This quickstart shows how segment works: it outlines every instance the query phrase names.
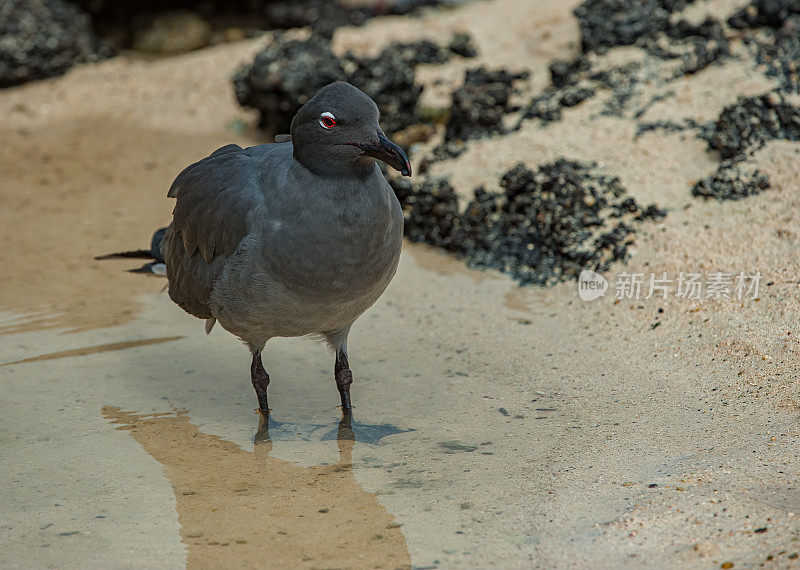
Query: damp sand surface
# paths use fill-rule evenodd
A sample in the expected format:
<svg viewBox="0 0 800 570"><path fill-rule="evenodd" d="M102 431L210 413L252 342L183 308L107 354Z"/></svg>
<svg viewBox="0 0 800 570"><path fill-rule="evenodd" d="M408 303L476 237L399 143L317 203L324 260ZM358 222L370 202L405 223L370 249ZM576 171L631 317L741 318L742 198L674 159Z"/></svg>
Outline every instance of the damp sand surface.
<svg viewBox="0 0 800 570"><path fill-rule="evenodd" d="M671 213L637 232L633 258L607 275L612 284L618 272L762 272L763 282L756 300L659 298L579 300L574 282L547 289L519 288L505 275L471 270L464 263L420 245L406 244L397 276L383 297L355 325L350 342L355 410L352 424L341 426L330 356L323 347L307 339L275 339L265 352L274 422L266 434L254 407L246 349L219 327L210 334L161 294L163 280L127 273L130 261L94 262L94 255L147 246L152 231L169 220L168 184L186 164L229 142L256 144L262 139L249 128L255 117L234 105L229 76L258 48L259 39L154 61L117 59L73 70L64 77L0 92L3 144L0 153L4 277L0 281L0 446L0 513L0 567L214 567L249 567L269 549L276 567L591 567L754 566L770 558L789 566L800 549L798 310L798 145L772 142L754 156L775 187L739 203L702 202L690 197L691 183L715 169L715 159L690 135L655 133L634 139L634 125L622 118L593 118L592 103L569 110L562 121L543 128L532 124L498 141L476 141L457 159L437 165L462 192L491 181L521 158L532 165L558 156L599 161L642 203L656 201ZM369 49L379 41L473 28L484 64L502 66L527 60L535 87L551 58L571 55L578 34L567 2L480 1L435 18L375 20L360 30L341 30L338 46ZM738 94L751 95L769 87L761 75L734 62L687 77L679 96L653 106L650 115L712 118ZM456 62L423 73L433 96L460 73Z"/></svg>
<svg viewBox="0 0 800 570"><path fill-rule="evenodd" d="M187 566L191 568L255 567L267 560L272 567L346 567L355 561L372 568L410 566L410 556L399 526L374 494L367 492L355 481L352 470L352 451L356 440L349 418L343 418L335 433L339 455L338 461L329 465L305 467L271 457L270 425L263 419L254 440L254 452L245 451L236 444L202 432L191 423L186 412L170 414L136 414L109 406L103 408L103 415L131 435L151 457L163 465L173 487L182 539L188 550Z"/></svg>

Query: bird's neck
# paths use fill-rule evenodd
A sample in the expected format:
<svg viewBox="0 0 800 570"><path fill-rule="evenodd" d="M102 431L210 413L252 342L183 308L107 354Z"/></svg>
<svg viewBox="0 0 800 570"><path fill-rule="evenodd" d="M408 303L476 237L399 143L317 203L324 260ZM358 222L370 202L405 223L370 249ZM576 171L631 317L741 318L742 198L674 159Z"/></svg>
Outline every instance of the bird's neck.
<svg viewBox="0 0 800 570"><path fill-rule="evenodd" d="M375 160L368 156L358 156L326 153L313 149L304 149L293 146L293 153L294 160L316 175L322 177L334 178L347 176L365 178L371 175L374 168Z"/></svg>
<svg viewBox="0 0 800 570"><path fill-rule="evenodd" d="M300 160L295 160L294 169L298 178L314 177L323 186L336 186L340 184L347 185L357 182L364 183L377 176L383 176L374 159L370 157L360 157L359 159L345 165L322 165L323 167L310 167Z"/></svg>

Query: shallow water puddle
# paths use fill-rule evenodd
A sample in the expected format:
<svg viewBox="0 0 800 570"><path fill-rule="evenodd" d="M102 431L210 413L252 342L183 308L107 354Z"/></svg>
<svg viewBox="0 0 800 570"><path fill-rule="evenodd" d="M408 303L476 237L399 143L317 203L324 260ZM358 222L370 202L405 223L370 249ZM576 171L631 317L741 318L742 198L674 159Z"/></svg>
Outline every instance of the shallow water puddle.
<svg viewBox="0 0 800 570"><path fill-rule="evenodd" d="M0 253L0 261L7 270L0 284L0 308L17 316L9 322L0 319L0 335L58 328L80 331L119 325L132 321L141 309L140 295L156 295L166 282L126 272L137 265L129 260L97 261L93 257L111 252L146 247L154 230L167 224L174 203L165 196L171 182L182 168L232 140L230 132L191 134L144 128L124 122L97 117L68 120L39 129L0 129L0 140L14 141L0 149L0 236L5 246ZM233 137L246 144L249 140Z"/></svg>
<svg viewBox="0 0 800 570"><path fill-rule="evenodd" d="M296 440L309 441L321 441L338 440L345 437L354 441L372 444L376 444L385 437L414 430L410 429L402 429L390 424L365 424L352 420L346 423L344 418L337 427L320 424L307 424L291 422L278 422L269 415L268 426L263 425L263 419L256 435L256 441L266 437L270 440L279 440L292 441Z"/></svg>
<svg viewBox="0 0 800 570"><path fill-rule="evenodd" d="M400 527L373 494L364 491L355 480L352 470L352 451L356 441L377 441L384 436L403 431L391 426L366 426L343 419L337 427L315 426L262 421L254 440L254 452L248 452L231 442L202 432L190 422L186 412L159 414L139 414L106 405L102 410L105 417L129 432L147 453L162 464L175 493L181 538L188 548L187 568L250 567L266 564L272 567L350 567L388 568L411 567L410 555ZM322 439L337 439L339 461L332 465L321 465L304 468L270 456L272 440L293 437L298 433L307 436L317 430L326 430Z"/></svg>

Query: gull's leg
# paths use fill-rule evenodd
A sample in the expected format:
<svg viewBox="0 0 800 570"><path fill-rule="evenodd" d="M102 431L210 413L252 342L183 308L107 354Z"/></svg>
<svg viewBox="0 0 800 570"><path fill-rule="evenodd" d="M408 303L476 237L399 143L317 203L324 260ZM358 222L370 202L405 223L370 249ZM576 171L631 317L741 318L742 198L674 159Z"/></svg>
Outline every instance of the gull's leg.
<svg viewBox="0 0 800 570"><path fill-rule="evenodd" d="M264 368L261 358L261 351L257 350L253 352L253 358L251 366L251 380L257 396L259 404L259 408L262 413L269 414L269 409L267 395L267 390L270 380L269 376Z"/></svg>
<svg viewBox="0 0 800 570"><path fill-rule="evenodd" d="M347 413L351 410L350 387L353 381L353 376L349 366L346 352L343 348L336 352L335 374L335 378L338 390L340 394L342 407L343 411Z"/></svg>

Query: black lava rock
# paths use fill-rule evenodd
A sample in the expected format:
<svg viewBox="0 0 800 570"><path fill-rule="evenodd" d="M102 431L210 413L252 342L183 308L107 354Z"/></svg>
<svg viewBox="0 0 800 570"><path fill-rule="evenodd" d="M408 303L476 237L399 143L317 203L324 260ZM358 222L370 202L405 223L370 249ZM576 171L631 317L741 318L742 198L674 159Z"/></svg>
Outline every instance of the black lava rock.
<svg viewBox="0 0 800 570"><path fill-rule="evenodd" d="M389 15L412 15L424 8L438 6L442 4L453 5L461 3L465 0L383 0L367 2L352 2L345 0L268 0L263 2L255 0L204 0L198 3L187 0L74 0L92 15L95 23L116 35L121 31L128 34L131 21L141 17L153 17L165 11L180 9L190 9L199 13L208 21L237 22L253 29L287 29L308 27L318 34L330 39L337 28L344 26L360 26L373 17Z"/></svg>
<svg viewBox="0 0 800 570"><path fill-rule="evenodd" d="M770 183L766 175L758 170L747 170L733 160L724 163L712 174L696 183L692 189L692 196L709 199L713 198L720 200L736 200L762 192L770 187Z"/></svg>
<svg viewBox="0 0 800 570"><path fill-rule="evenodd" d="M677 77L698 72L730 54L729 42L722 24L711 17L697 26L684 20L672 23L669 15L686 7L692 0L588 0L574 10L581 26L584 52L571 59L554 61L550 66L551 84L532 99L522 114L521 120L536 118L545 123L561 120L563 108L576 105L594 96L601 91L609 91L611 95L604 100L600 115L621 116L636 106L640 107L633 114L635 119L645 113L650 105L668 96L668 93L658 93L642 106L645 84L667 84ZM595 70L587 52L603 52L612 47L634 43L645 49L650 57L641 60ZM681 65L677 68L664 66L659 60L681 59Z"/></svg>
<svg viewBox="0 0 800 570"><path fill-rule="evenodd" d="M776 28L780 27L788 17L794 14L800 14L800 0L753 0L749 5L737 12L728 19L728 23L732 28L741 29L766 26Z"/></svg>
<svg viewBox="0 0 800 570"><path fill-rule="evenodd" d="M505 132L502 117L519 109L510 103L511 96L516 92L515 82L528 76L527 72L519 73L512 73L505 70L490 70L482 67L466 71L463 85L454 92L450 117L446 126L445 141L466 140Z"/></svg>
<svg viewBox="0 0 800 570"><path fill-rule="evenodd" d="M337 0L273 0L273 1L261 3L263 12L270 28L284 29L309 27L317 33L327 38L331 38L336 29L343 26L360 26L373 17L389 15L404 15L411 14L422 8L440 5L443 0L399 0L392 2L374 2L361 4Z"/></svg>
<svg viewBox="0 0 800 570"><path fill-rule="evenodd" d="M560 104L564 107L570 107L575 106L587 99L592 98L595 94L595 89L588 87L567 86L563 89L560 95Z"/></svg>
<svg viewBox="0 0 800 570"><path fill-rule="evenodd" d="M393 133L417 122L416 106L422 87L415 84L415 66L419 63L441 63L448 60L447 52L428 40L413 44L397 44L388 46L375 58L355 58L351 56L349 60L354 71L348 74L347 80L370 96L376 103L381 113L381 123L386 133Z"/></svg>
<svg viewBox="0 0 800 570"><path fill-rule="evenodd" d="M415 66L420 63L444 63L450 56L450 52L429 41L406 44L393 44L388 46L375 58L363 58L350 55L340 58L332 53L329 40L317 35L305 40L286 40L284 35L277 35L271 44L256 55L253 64L238 71L234 78L235 93L240 104L258 109L260 113L260 126L283 132L288 130L293 114L320 88L336 80L347 81L359 88L375 100L381 113L383 129L388 133L393 133L417 122L416 106L422 87L415 84Z"/></svg>
<svg viewBox="0 0 800 570"><path fill-rule="evenodd" d="M677 76L693 74L707 67L721 58L730 54L729 42L726 36L721 22L712 18L708 18L699 25L693 25L683 19L667 28L665 36L670 40L670 45L665 48L659 45L657 41L651 42L649 48L650 53L666 59L679 58L683 61Z"/></svg>
<svg viewBox="0 0 800 570"><path fill-rule="evenodd" d="M267 47L256 55L252 65L239 70L233 78L235 93L240 104L258 109L260 113L259 126L271 128L278 132L288 132L293 115L311 96L324 86L334 81L347 79L340 60L332 53L328 40L315 35L307 40L287 40L279 33Z"/></svg>
<svg viewBox="0 0 800 570"><path fill-rule="evenodd" d="M414 66L418 64L442 64L448 62L451 56L451 52L448 48L444 48L432 41L428 40L422 40L417 42L407 43L397 43L391 44L385 48L376 60L371 60L373 65L375 61L391 56L405 63L410 66Z"/></svg>
<svg viewBox="0 0 800 570"><path fill-rule="evenodd" d="M441 247L466 257L472 266L495 269L509 273L523 284L549 285L567 279L576 278L583 269L606 270L612 262L626 259L635 223L642 220L662 217L665 213L654 205L642 209L633 198L627 195L618 178L597 173L593 166L560 159L532 171L520 163L500 178L501 193L491 193L482 188L475 189L473 198L461 212L457 195L446 180L428 180L416 188L406 181L397 180L392 184L404 208L407 235L410 239Z"/></svg>
<svg viewBox="0 0 800 570"><path fill-rule="evenodd" d="M786 93L800 94L800 15L791 15L776 29L767 29L760 35L755 38L749 38L748 45L754 50L756 59L765 69L765 74L778 82L782 91Z"/></svg>
<svg viewBox="0 0 800 570"><path fill-rule="evenodd" d="M584 54L580 54L574 58L567 60L557 60L550 64L549 69L551 76L551 82L554 87L559 88L577 83L582 72L588 72L591 66L588 59Z"/></svg>
<svg viewBox="0 0 800 570"><path fill-rule="evenodd" d="M738 99L735 103L723 109L713 128L705 136L711 149L718 150L723 159L741 158L747 152L758 149L770 140L783 139L794 141L800 140L800 108L787 101L780 92L772 92L761 96Z"/></svg>
<svg viewBox="0 0 800 570"><path fill-rule="evenodd" d="M668 27L665 34L672 39L680 40L695 39L713 40L719 43L727 45L727 41L722 23L714 18L710 17L698 25L694 25L687 21L682 19L675 24Z"/></svg>
<svg viewBox="0 0 800 570"><path fill-rule="evenodd" d="M724 55L727 55L727 49L717 44L709 44L694 42L690 50L681 56L682 62L682 67L677 75L690 75L704 69Z"/></svg>
<svg viewBox="0 0 800 570"><path fill-rule="evenodd" d="M578 20L581 33L581 42L583 53L594 52L601 53L611 47L635 44L639 39L667 29L672 12L681 10L694 0L586 0L573 11Z"/></svg>
<svg viewBox="0 0 800 570"><path fill-rule="evenodd" d="M635 61L629 63L613 67L591 74L588 78L600 88L611 91L611 95L603 104L601 115L622 117L625 110L631 106L632 102L639 97L644 85L649 78L641 62Z"/></svg>
<svg viewBox="0 0 800 570"><path fill-rule="evenodd" d="M441 179L427 179L416 189L409 183L403 180L398 181L400 185L405 185L405 190L398 190L398 182L394 183L395 190L402 205L407 218L414 221L410 224L406 223L405 230L406 236L413 241L430 243L452 251L460 251L460 246L454 239L454 230L459 223L458 198L454 190L447 180Z"/></svg>
<svg viewBox="0 0 800 570"><path fill-rule="evenodd" d="M524 110L521 117L521 121L535 118L547 123L562 120L562 108L575 106L595 95L597 91L592 87L583 87L573 84L569 84L559 89L551 86L542 91L540 95L534 97Z"/></svg>
<svg viewBox="0 0 800 570"><path fill-rule="evenodd" d="M304 0L300 2L289 0L273 2L264 2L263 11L271 28L284 29L299 28L309 26L317 33L327 38L331 38L336 29L343 26L353 25L357 26L361 25L373 15L367 6L352 7L344 5L336 0Z"/></svg>
<svg viewBox="0 0 800 570"><path fill-rule="evenodd" d="M94 35L88 15L75 5L59 0L1 0L0 5L0 88L17 85L30 81L59 75L78 63L99 61L112 55L112 51Z"/></svg>
<svg viewBox="0 0 800 570"><path fill-rule="evenodd" d="M475 58L478 54L478 50L473 44L471 36L468 33L460 32L455 34L448 46L448 49L455 54L467 58Z"/></svg>
<svg viewBox="0 0 800 570"><path fill-rule="evenodd" d="M547 123L561 120L562 116L561 92L553 87L548 87L539 95L534 97L526 107L521 117L521 121L535 118L540 120L544 123Z"/></svg>
<svg viewBox="0 0 800 570"><path fill-rule="evenodd" d="M638 123L636 129L635 138L638 138L644 134L654 131L660 131L666 133L671 133L689 130L695 130L700 133L705 127L693 119L685 119L679 122L668 120L663 120L643 122Z"/></svg>

